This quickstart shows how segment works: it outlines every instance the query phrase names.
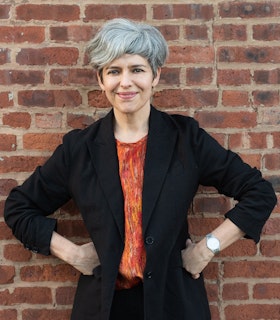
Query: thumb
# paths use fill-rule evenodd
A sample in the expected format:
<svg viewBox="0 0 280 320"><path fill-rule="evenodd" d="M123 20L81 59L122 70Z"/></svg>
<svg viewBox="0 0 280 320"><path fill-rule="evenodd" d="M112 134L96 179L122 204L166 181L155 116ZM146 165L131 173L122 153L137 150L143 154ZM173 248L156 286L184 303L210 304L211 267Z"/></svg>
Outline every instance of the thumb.
<svg viewBox="0 0 280 320"><path fill-rule="evenodd" d="M186 241L186 247L190 247L188 246L192 245L192 242L190 238L189 237Z"/></svg>

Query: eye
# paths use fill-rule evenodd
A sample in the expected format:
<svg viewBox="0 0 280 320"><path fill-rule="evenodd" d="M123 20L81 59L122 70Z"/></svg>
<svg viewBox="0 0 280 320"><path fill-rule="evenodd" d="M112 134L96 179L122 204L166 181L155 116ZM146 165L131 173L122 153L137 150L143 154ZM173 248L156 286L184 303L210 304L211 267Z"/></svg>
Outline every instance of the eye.
<svg viewBox="0 0 280 320"><path fill-rule="evenodd" d="M139 73L144 72L144 70L140 68L135 68L134 70L133 68L133 73Z"/></svg>
<svg viewBox="0 0 280 320"><path fill-rule="evenodd" d="M120 72L116 69L112 69L110 70L107 71L108 76L109 74L114 75L120 74L118 73Z"/></svg>

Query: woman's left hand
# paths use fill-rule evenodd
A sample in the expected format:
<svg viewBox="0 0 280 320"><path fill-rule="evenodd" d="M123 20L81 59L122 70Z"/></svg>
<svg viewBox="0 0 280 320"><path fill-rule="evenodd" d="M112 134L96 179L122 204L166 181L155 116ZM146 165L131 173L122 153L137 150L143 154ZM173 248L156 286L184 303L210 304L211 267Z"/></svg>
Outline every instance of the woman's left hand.
<svg viewBox="0 0 280 320"><path fill-rule="evenodd" d="M204 239L200 242L196 244L194 243L189 239L187 239L186 244L186 248L181 251L183 266L186 270L186 271L190 273L194 279L198 279L200 276L200 274L203 270L208 264L210 262L214 255L206 246L205 239Z"/></svg>

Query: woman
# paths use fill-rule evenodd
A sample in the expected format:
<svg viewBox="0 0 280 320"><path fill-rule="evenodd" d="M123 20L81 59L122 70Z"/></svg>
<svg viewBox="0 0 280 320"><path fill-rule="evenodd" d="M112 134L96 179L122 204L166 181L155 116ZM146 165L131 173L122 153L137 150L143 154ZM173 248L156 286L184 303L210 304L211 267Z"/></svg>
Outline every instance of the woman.
<svg viewBox="0 0 280 320"><path fill-rule="evenodd" d="M209 308L201 272L217 252L225 248L243 236L259 241L260 233L276 202L276 197L270 184L262 178L260 172L246 164L235 154L224 149L201 128L194 119L178 115L170 115L156 110L151 104L153 89L159 81L162 66L166 59L168 51L166 43L159 31L153 27L121 19L115 19L105 24L89 45L89 56L97 74L99 84L113 107L109 114L86 129L73 131L65 135L63 142L45 164L37 169L21 186L12 190L6 202L5 219L15 235L28 248L42 254L52 254L72 265L81 272L72 313L72 320L116 319L177 320L181 319L202 320L210 319ZM186 214L199 185L214 186L221 193L237 199L239 203L226 214L224 222L198 243L192 243L189 238ZM71 198L75 201L81 213L91 238L92 242L79 247L56 233L56 220L47 217Z"/></svg>

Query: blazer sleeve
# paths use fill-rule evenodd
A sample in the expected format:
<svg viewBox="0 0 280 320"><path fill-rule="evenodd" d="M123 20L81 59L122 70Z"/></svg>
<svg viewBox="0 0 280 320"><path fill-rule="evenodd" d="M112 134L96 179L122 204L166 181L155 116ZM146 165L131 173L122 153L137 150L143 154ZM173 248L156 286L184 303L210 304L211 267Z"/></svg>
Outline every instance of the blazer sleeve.
<svg viewBox="0 0 280 320"><path fill-rule="evenodd" d="M193 125L193 140L201 185L212 186L216 188L220 193L237 200L237 205L224 215L238 226L246 235L246 237L251 238L257 243L260 239L260 235L263 227L266 221L269 217L276 203L276 196L271 184L263 178L261 172L245 163L242 160L237 154L229 150L224 149L220 144L201 128L197 125L196 120Z"/></svg>
<svg viewBox="0 0 280 320"><path fill-rule="evenodd" d="M71 197L67 187L69 164L65 144L63 144L58 147L50 158L46 162L43 166L39 166L34 172L22 185L15 188L11 191L5 203L4 213L4 217L7 224L12 230L13 234L22 242L27 249L46 255L50 254L50 242L52 234L56 229L56 220L47 216L51 214L68 201Z"/></svg>

